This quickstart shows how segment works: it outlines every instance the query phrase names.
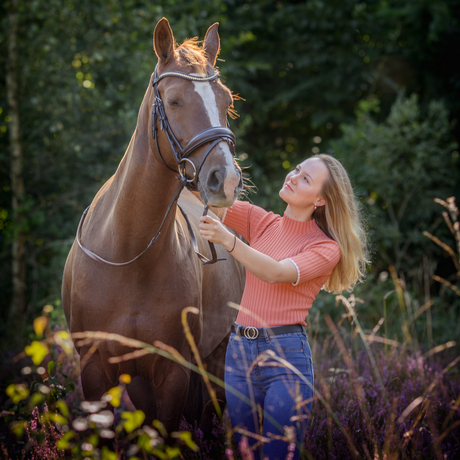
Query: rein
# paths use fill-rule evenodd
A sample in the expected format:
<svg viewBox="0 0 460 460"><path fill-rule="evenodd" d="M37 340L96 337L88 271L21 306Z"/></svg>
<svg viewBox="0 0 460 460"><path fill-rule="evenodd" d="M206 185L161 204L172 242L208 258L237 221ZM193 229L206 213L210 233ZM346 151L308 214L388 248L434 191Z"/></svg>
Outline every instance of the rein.
<svg viewBox="0 0 460 460"><path fill-rule="evenodd" d="M190 81L207 82L218 78L218 72L206 77L195 76L181 72L171 71L158 75L157 67L155 67L152 84L154 91L154 102L152 108L152 136L155 141L157 153L165 166L173 172L178 172L166 163L161 153L158 140L158 120L160 124L160 130L164 130L180 172L179 183L170 201L166 212L156 234L145 249L131 260L119 263L109 261L99 256L84 246L80 238L82 226L90 206L85 209L79 223L76 234L76 241L81 250L92 259L113 266L126 266L137 260L148 251L158 238L169 213L184 187L197 191L198 177L204 162L212 149L220 142L225 141L229 144L230 150L234 157L236 140L233 132L227 127L220 126L208 128L197 133L183 149L170 126L164 109L164 105L158 90L158 82L165 77L179 77ZM211 260L199 252L196 237L187 215L180 205L177 204L187 224L191 237L193 249L204 265L213 264L226 258L217 258L214 244L208 241L212 256ZM211 143L201 159L198 168L188 157L192 152L206 143ZM188 179L185 174L185 163L191 164L194 171L192 179ZM203 216L207 214L209 207L205 204Z"/></svg>

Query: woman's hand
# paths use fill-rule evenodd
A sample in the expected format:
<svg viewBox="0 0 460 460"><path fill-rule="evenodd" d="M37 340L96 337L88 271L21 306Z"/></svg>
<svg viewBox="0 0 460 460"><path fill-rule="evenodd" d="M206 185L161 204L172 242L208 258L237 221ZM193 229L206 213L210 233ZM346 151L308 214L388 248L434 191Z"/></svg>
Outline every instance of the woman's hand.
<svg viewBox="0 0 460 460"><path fill-rule="evenodd" d="M296 283L298 276L296 265L289 259L285 259L279 262L264 254L252 248L229 232L223 224L207 215L200 218L200 233L204 239L222 245L248 270L260 279L269 283L288 282Z"/></svg>
<svg viewBox="0 0 460 460"><path fill-rule="evenodd" d="M199 227L201 236L205 239L214 243L223 245L227 250L231 249L234 243L234 235L225 228L222 223L208 215L200 217L200 223Z"/></svg>

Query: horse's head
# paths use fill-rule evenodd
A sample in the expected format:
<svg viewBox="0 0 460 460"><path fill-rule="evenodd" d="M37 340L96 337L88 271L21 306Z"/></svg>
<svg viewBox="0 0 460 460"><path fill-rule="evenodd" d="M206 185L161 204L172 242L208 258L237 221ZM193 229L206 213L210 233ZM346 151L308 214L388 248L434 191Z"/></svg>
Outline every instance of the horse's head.
<svg viewBox="0 0 460 460"><path fill-rule="evenodd" d="M229 89L217 77L206 82L203 77L212 76L216 72L214 68L220 47L217 22L208 29L202 47L198 47L195 40L187 40L180 46L175 46L174 36L167 20L163 17L156 26L154 33L154 49L158 59L156 71L158 96L160 96L170 131L169 139L157 120L158 146L164 161L169 168L177 170L178 166L173 149L175 141L180 158L181 149L186 150L190 147L189 154L185 152L190 161L183 161L181 167L185 169L187 176L192 177L197 171L198 189L204 201L215 206L231 206L243 187L241 170L233 157L231 143L224 140L226 132L233 136L227 129L227 113L233 106L233 97ZM200 78L195 81L179 76L162 76L167 72L176 72ZM152 90L151 104L155 103ZM158 149L152 141L152 149ZM205 140L213 136L212 141ZM219 132L224 136L219 138Z"/></svg>

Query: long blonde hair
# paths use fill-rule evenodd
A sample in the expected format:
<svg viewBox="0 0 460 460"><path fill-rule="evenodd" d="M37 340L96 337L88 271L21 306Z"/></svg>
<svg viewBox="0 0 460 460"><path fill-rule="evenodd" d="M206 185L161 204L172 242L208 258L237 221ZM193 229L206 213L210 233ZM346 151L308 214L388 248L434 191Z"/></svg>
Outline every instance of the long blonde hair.
<svg viewBox="0 0 460 460"><path fill-rule="evenodd" d="M329 178L325 180L321 192L326 204L317 208L312 215L319 227L331 238L338 243L341 253L341 258L324 286L326 290L337 294L344 290L352 291L355 285L364 280L367 265L369 261L367 242L367 237L359 210L359 204L356 200L350 180L345 169L339 161L329 154L319 154L313 156L322 160L329 170Z"/></svg>

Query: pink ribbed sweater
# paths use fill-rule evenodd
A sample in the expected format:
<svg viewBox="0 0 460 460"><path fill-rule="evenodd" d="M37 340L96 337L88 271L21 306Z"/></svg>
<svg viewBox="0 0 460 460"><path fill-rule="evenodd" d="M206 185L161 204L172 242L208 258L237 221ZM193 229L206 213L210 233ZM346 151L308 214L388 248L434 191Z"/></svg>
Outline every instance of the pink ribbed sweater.
<svg viewBox="0 0 460 460"><path fill-rule="evenodd" d="M238 201L227 211L224 221L226 225L241 234L253 248L279 261L289 258L295 265L298 272L297 283L278 283L270 284L261 280L246 270L246 283L241 303L241 307L236 320L240 325L257 327L278 326L292 324L306 325L305 320L314 300L340 258L340 250L338 244L326 236L314 221L301 222L269 212L247 202Z"/></svg>

